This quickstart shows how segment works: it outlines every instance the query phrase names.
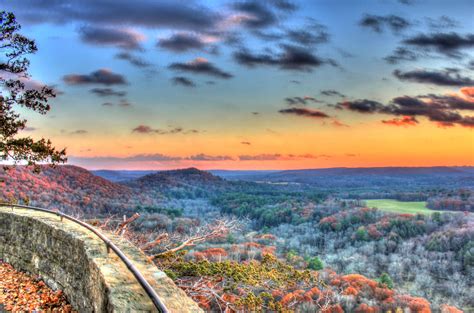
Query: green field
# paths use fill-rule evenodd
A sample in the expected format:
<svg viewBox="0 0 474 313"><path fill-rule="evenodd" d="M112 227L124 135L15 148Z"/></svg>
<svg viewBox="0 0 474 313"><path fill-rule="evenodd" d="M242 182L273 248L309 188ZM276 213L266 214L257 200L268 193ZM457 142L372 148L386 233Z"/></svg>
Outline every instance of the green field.
<svg viewBox="0 0 474 313"><path fill-rule="evenodd" d="M434 212L442 212L429 209L426 206L426 202L422 201L414 202L407 202L389 199L379 199L377 200L365 200L368 207L372 208L374 207L386 212L415 214L419 213L422 214L430 214Z"/></svg>

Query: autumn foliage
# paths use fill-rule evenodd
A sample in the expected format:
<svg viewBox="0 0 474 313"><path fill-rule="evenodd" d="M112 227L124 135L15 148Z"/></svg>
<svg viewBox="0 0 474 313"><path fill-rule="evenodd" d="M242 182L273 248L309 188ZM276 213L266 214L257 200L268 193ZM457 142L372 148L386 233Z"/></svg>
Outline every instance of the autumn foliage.
<svg viewBox="0 0 474 313"><path fill-rule="evenodd" d="M3 304L6 310L16 312L20 311L63 312L73 312L72 307L68 304L62 291L53 291L42 281L36 278L15 270L12 266L7 263L0 261L0 304Z"/></svg>

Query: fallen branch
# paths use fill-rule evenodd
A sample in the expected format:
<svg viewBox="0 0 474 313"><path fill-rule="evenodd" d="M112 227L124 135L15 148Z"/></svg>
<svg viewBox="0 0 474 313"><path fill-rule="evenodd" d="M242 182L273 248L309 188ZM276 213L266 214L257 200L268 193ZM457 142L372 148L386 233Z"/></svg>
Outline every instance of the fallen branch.
<svg viewBox="0 0 474 313"><path fill-rule="evenodd" d="M161 242L169 237L168 233L163 233L159 235L158 236L154 241L150 242L147 243L142 246L141 245L141 250L145 251L150 249L161 243Z"/></svg>
<svg viewBox="0 0 474 313"><path fill-rule="evenodd" d="M124 214L124 220L117 228L115 232L115 234L120 234L120 236L123 236L125 232L128 225L133 222L140 217L140 214L136 213L134 215L127 219L126 218Z"/></svg>

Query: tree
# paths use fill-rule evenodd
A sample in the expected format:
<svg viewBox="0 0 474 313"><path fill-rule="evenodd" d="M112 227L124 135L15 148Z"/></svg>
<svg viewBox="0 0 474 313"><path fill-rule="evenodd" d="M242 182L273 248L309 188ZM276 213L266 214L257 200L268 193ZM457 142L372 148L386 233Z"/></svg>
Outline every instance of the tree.
<svg viewBox="0 0 474 313"><path fill-rule="evenodd" d="M384 286L390 289L393 289L393 282L390 276L386 273L382 273L382 274L379 279L379 283Z"/></svg>
<svg viewBox="0 0 474 313"><path fill-rule="evenodd" d="M45 114L50 110L49 99L55 97L55 92L51 87L45 86L38 88L27 88L27 83L31 83L30 76L27 71L31 62L24 56L37 52L36 42L18 33L21 27L18 23L13 13L0 11L0 124L0 161L12 161L16 164L21 161L26 161L29 166L33 166L35 170L39 171L38 162L46 162L54 164L66 162L65 150L58 151L52 145L51 141L46 139L35 140L30 137L19 137L19 132L26 127L27 120L21 118L19 113L14 110L20 107L26 108L41 114Z"/></svg>
<svg viewBox="0 0 474 313"><path fill-rule="evenodd" d="M314 257L309 259L307 268L313 270L322 270L324 267L323 262L318 258L320 257Z"/></svg>

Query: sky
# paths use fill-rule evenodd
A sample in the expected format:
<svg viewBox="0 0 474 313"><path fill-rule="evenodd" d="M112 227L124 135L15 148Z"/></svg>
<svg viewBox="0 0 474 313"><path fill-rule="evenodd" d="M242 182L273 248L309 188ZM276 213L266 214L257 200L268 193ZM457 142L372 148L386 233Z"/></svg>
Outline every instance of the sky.
<svg viewBox="0 0 474 313"><path fill-rule="evenodd" d="M474 165L474 6L470 0L315 0L301 1L279 0L173 1L143 0L28 0L16 1L0 0L2 8L15 13L25 35L36 40L39 51L30 57L31 86L46 84L54 87L59 95L51 102L52 110L45 116L19 109L29 121L23 135L50 138L57 148L67 148L69 163L93 169L167 169L193 166L203 169L291 169L341 167Z"/></svg>

